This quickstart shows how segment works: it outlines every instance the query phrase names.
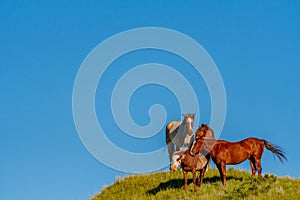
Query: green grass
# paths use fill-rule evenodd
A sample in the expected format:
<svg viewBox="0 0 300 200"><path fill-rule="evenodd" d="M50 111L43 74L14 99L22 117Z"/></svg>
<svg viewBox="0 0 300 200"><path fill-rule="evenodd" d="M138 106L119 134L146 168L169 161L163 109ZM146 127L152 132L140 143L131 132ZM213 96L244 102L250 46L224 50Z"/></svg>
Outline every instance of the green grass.
<svg viewBox="0 0 300 200"><path fill-rule="evenodd" d="M227 170L227 184L224 188L221 183L219 172L215 169L211 169L205 174L204 183L197 193L194 193L191 173L189 173L189 182L186 194L183 189L183 175L181 171L173 172L161 172L145 175L135 175L116 180L114 184L108 187L104 187L101 193L96 195L92 200L121 200L125 199L136 200L153 199L157 200L164 199L185 199L187 200L200 199L264 199L268 200L272 199L288 199L295 200L300 199L300 179L292 179L287 177L279 178L271 174L267 174L260 177L252 177L249 172L231 168Z"/></svg>

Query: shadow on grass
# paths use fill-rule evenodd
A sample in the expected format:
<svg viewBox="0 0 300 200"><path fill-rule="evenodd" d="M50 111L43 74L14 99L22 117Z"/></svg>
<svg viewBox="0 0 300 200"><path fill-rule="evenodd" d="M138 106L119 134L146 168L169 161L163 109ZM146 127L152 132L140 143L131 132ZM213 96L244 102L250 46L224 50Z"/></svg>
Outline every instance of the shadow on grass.
<svg viewBox="0 0 300 200"><path fill-rule="evenodd" d="M158 187L155 188L148 191L147 192L148 195L156 195L158 192L163 191L169 189L174 189L183 188L184 184L184 179L173 179L163 183L160 183ZM208 178L204 178L203 180L203 184L220 182L221 185L221 180L220 176L215 176ZM243 178L239 178L231 176L227 176L226 179L227 181L232 179L241 181L242 179ZM194 181L190 178L189 180L188 178L188 185ZM198 184L197 185L198 187Z"/></svg>

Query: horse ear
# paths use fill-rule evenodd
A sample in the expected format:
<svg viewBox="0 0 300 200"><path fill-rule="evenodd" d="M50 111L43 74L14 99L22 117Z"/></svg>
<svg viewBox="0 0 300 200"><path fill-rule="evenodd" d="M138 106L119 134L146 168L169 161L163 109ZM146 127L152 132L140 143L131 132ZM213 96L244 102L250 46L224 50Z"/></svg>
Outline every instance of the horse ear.
<svg viewBox="0 0 300 200"><path fill-rule="evenodd" d="M193 113L192 116L193 117L197 114L195 113Z"/></svg>
<svg viewBox="0 0 300 200"><path fill-rule="evenodd" d="M186 115L186 114L182 114L182 115L185 119Z"/></svg>

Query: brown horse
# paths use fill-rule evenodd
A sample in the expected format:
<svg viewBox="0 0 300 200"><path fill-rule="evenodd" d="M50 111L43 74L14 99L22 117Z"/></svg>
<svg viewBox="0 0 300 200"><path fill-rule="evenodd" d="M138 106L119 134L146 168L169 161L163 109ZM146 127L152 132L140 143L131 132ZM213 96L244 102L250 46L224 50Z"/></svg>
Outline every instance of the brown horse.
<svg viewBox="0 0 300 200"><path fill-rule="evenodd" d="M249 159L252 172L252 176L254 176L258 168L258 176L260 176L262 171L261 162L261 158L265 147L279 158L281 164L284 158L287 162L287 158L284 151L280 146L274 145L263 139L252 138L248 138L238 142L230 142L223 140L206 139L206 140L201 139L197 139L193 143L190 152L192 156L201 151L200 150L210 154L218 169L220 174L223 185L226 185L226 164L238 164L248 159Z"/></svg>
<svg viewBox="0 0 300 200"><path fill-rule="evenodd" d="M191 171L193 176L194 192L198 191L197 190L196 181L196 172L199 171L200 173L198 179L198 183L200 188L201 187L203 179L203 175L205 172L205 170L209 160L209 154L206 155L198 154L195 156L191 156L190 153L190 149L185 149L187 150L177 151L173 153L173 158L174 162L172 166L172 170L176 170L178 169L178 165L181 165L184 177L184 191L186 191L187 187L187 173Z"/></svg>

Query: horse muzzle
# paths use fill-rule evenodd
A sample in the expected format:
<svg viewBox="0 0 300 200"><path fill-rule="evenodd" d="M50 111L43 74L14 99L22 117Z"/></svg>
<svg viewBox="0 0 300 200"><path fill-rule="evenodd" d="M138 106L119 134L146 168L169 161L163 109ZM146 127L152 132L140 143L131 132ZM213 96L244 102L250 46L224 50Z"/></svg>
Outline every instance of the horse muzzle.
<svg viewBox="0 0 300 200"><path fill-rule="evenodd" d="M194 153L191 149L190 151L190 155L193 156L195 156L195 151Z"/></svg>
<svg viewBox="0 0 300 200"><path fill-rule="evenodd" d="M179 166L174 165L172 167L171 165L171 170L176 171L177 171L178 167Z"/></svg>

